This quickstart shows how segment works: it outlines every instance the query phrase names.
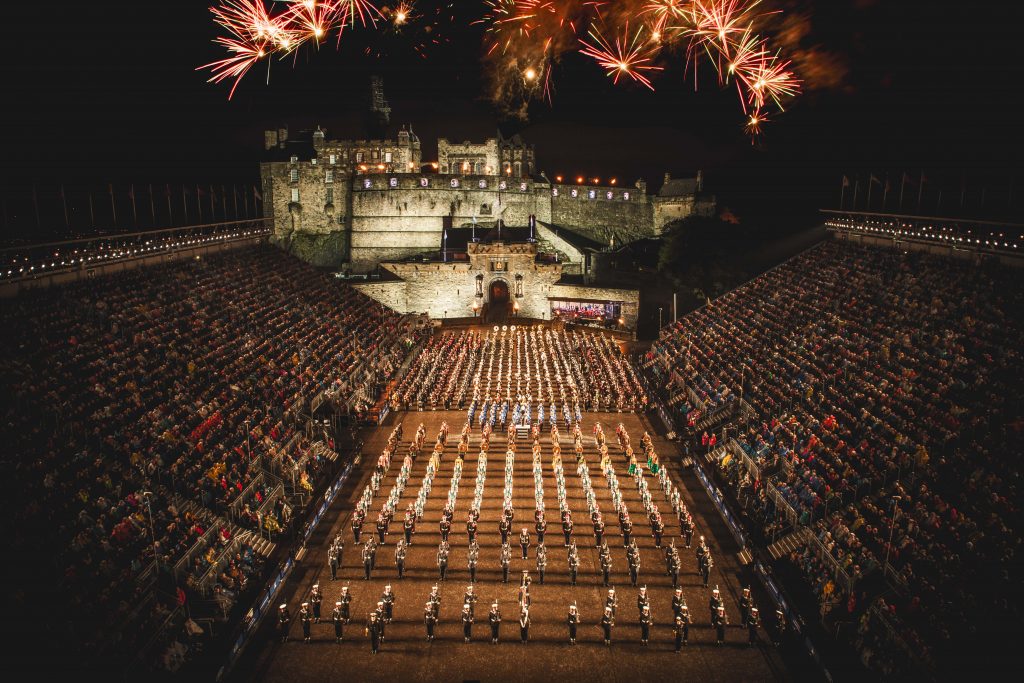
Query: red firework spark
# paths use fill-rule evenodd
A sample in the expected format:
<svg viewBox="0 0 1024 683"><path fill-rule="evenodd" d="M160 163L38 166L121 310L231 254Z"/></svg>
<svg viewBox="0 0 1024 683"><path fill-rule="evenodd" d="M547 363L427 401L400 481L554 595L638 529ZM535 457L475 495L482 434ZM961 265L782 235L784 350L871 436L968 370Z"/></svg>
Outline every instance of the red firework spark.
<svg viewBox="0 0 1024 683"><path fill-rule="evenodd" d="M596 26L592 27L589 34L593 44L581 39L580 42L583 47L580 52L595 59L599 65L606 69L609 76L615 75L613 81L616 85L620 77L627 76L653 90L653 85L643 72L659 71L663 68L652 65L653 57L649 42L641 39L644 31L643 25L630 37L628 21L623 31L611 42L607 40Z"/></svg>

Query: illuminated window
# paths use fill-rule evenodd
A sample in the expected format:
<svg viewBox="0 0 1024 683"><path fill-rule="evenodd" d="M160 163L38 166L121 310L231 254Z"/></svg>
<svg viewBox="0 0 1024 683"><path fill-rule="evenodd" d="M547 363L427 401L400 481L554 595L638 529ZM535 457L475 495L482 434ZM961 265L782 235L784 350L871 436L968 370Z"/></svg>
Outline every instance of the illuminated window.
<svg viewBox="0 0 1024 683"><path fill-rule="evenodd" d="M333 203L334 194L333 187L326 188L326 203L331 204Z"/></svg>
<svg viewBox="0 0 1024 683"><path fill-rule="evenodd" d="M364 153L360 151L356 153L356 162L361 164L364 160Z"/></svg>
<svg viewBox="0 0 1024 683"><path fill-rule="evenodd" d="M290 182L298 182L299 178L299 173L298 169L292 168L289 175Z"/></svg>
<svg viewBox="0 0 1024 683"><path fill-rule="evenodd" d="M628 201L630 198L630 193L628 192L624 192L623 195L623 200L624 200Z"/></svg>
<svg viewBox="0 0 1024 683"><path fill-rule="evenodd" d="M325 182L328 183L333 183L334 179L334 174L333 170L328 169L325 173Z"/></svg>
<svg viewBox="0 0 1024 683"><path fill-rule="evenodd" d="M389 179L389 186L392 188L397 188L398 186L398 179L395 177L393 177Z"/></svg>
<svg viewBox="0 0 1024 683"><path fill-rule="evenodd" d="M571 196L574 198L578 197L579 194L577 189L576 188L572 188L571 191Z"/></svg>
<svg viewBox="0 0 1024 683"><path fill-rule="evenodd" d="M421 187L429 187L429 179L424 177L419 179L419 183Z"/></svg>
<svg viewBox="0 0 1024 683"><path fill-rule="evenodd" d="M291 163L296 163L298 162L298 158L297 155L292 155L290 158Z"/></svg>
<svg viewBox="0 0 1024 683"><path fill-rule="evenodd" d="M610 200L613 199L613 192L609 191L607 192L606 193L606 199Z"/></svg>
<svg viewBox="0 0 1024 683"><path fill-rule="evenodd" d="M335 154L330 154L329 157L329 163L332 165L336 164L337 158Z"/></svg>
<svg viewBox="0 0 1024 683"><path fill-rule="evenodd" d="M366 189L371 189L372 187L372 180L366 178L363 182L363 187Z"/></svg>
<svg viewBox="0 0 1024 683"><path fill-rule="evenodd" d="M552 189L552 195L553 197L557 197L559 194L559 189L556 187Z"/></svg>
<svg viewBox="0 0 1024 683"><path fill-rule="evenodd" d="M505 180L501 180L500 182L499 180L499 190L506 190L507 188L507 183Z"/></svg>
<svg viewBox="0 0 1024 683"><path fill-rule="evenodd" d="M291 202L295 203L299 202L299 190L296 188L292 188L291 191Z"/></svg>
<svg viewBox="0 0 1024 683"><path fill-rule="evenodd" d="M460 182L458 178L452 178L450 182L450 186L453 188L459 188L460 186Z"/></svg>
<svg viewBox="0 0 1024 683"><path fill-rule="evenodd" d="M479 189L487 189L487 182L485 179L481 179L478 181L478 185Z"/></svg>
<svg viewBox="0 0 1024 683"><path fill-rule="evenodd" d="M385 160L384 158L385 163L392 163L393 158L392 153L393 152L386 152L384 156L385 156Z"/></svg>
<svg viewBox="0 0 1024 683"><path fill-rule="evenodd" d="M519 186L520 191L525 192L527 191L528 187L527 183L525 182L521 182Z"/></svg>
<svg viewBox="0 0 1024 683"><path fill-rule="evenodd" d="M588 191L588 198L591 199L595 199L596 197L596 192L593 188Z"/></svg>

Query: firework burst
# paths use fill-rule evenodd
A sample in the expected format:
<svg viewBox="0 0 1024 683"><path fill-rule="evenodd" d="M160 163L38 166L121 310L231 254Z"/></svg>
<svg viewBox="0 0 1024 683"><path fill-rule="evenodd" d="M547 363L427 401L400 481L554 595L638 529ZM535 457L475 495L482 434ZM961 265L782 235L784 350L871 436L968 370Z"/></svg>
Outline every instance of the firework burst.
<svg viewBox="0 0 1024 683"><path fill-rule="evenodd" d="M698 63L711 64L720 86L735 84L749 134L758 135L771 112L783 111L785 101L800 93L801 82L767 35L758 0L481 0L482 18L469 22L483 27L485 71L490 82L491 98L507 113L524 117L531 100L553 98L553 75L565 54L574 51L595 60L615 84L628 79L654 91L653 77L682 55L685 72L692 68L696 87ZM211 10L215 22L225 33L214 40L228 55L198 68L210 70L209 83L231 81L230 100L241 81L259 61L296 54L303 44L321 45L333 31L339 44L347 29L365 28L364 53L379 57L409 48L425 59L428 47L448 41L442 29L455 24L455 0L392 0L394 4L377 6L373 0L220 0Z"/></svg>
<svg viewBox="0 0 1024 683"><path fill-rule="evenodd" d="M592 42L580 40L582 46L581 53L596 60L601 67L605 68L608 75L613 77L613 81L616 85L621 77L628 77L642 84L653 91L654 87L645 72L660 71L664 68L652 65L653 54L649 40L644 40L644 26L640 27L630 35L628 22L622 32L612 41L607 40L596 26L591 28L589 35Z"/></svg>

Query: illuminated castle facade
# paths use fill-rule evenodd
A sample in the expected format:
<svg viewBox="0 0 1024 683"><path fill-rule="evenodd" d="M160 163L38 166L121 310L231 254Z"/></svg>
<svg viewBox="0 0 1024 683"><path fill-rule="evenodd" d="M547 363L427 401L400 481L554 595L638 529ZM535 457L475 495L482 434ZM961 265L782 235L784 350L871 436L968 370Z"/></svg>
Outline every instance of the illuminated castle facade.
<svg viewBox="0 0 1024 683"><path fill-rule="evenodd" d="M438 160L423 162L420 140L410 127L402 126L394 139L362 140L332 140L320 128L303 135L290 137L286 128L265 132L266 161L260 164L266 217L273 220L276 243L315 265L345 266L355 273L373 271L381 262L401 260L441 249L447 229L458 228L533 225L548 235L576 235L601 245L618 245L659 234L665 223L696 213L714 213L715 198L704 193L700 174L694 179L666 179L659 194L649 195L643 179L630 186L552 181L538 168L534 148L517 136L505 138L500 135L477 143L438 139ZM571 262L573 254L560 254Z"/></svg>

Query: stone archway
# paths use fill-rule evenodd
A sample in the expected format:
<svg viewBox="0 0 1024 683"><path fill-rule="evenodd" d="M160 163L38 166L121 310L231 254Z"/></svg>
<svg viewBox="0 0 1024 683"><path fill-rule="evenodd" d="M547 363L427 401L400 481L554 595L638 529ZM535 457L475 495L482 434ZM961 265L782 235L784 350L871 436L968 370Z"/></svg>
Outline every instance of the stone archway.
<svg viewBox="0 0 1024 683"><path fill-rule="evenodd" d="M486 322L491 323L500 323L505 322L511 309L511 294L508 282L500 278L489 282L487 293L488 297L487 316Z"/></svg>

